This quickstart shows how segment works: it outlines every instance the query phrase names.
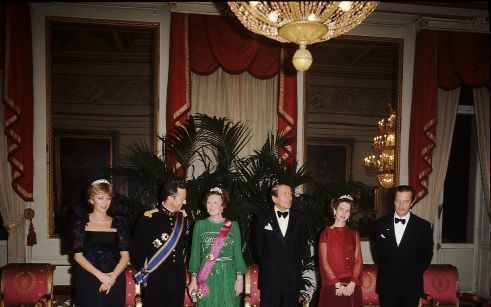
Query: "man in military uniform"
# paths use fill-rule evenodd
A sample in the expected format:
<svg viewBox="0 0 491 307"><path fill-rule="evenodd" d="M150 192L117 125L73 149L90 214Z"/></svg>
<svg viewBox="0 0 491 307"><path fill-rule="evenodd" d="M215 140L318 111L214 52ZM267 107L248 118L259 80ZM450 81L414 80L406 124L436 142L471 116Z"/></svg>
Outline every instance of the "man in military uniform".
<svg viewBox="0 0 491 307"><path fill-rule="evenodd" d="M186 202L186 187L183 183L171 182L164 185L161 195L163 202L156 208L145 212L137 222L134 233L136 249L133 261L139 271L135 276L135 280L143 282L143 306L148 307L159 306L182 307L184 303L185 287L185 250L188 225L185 216L181 211L182 207Z"/></svg>

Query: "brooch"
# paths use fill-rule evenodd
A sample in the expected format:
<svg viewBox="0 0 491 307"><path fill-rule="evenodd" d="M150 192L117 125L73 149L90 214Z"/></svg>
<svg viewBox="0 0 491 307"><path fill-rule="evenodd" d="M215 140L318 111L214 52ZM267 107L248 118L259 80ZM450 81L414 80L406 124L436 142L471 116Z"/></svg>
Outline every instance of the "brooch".
<svg viewBox="0 0 491 307"><path fill-rule="evenodd" d="M206 257L207 260L209 261L213 261L215 259L212 253L209 253Z"/></svg>
<svg viewBox="0 0 491 307"><path fill-rule="evenodd" d="M153 242L153 244L155 248L159 248L162 244L162 243L159 239L155 239Z"/></svg>
<svg viewBox="0 0 491 307"><path fill-rule="evenodd" d="M232 223L230 220L228 220L223 224L227 227L230 227Z"/></svg>
<svg viewBox="0 0 491 307"><path fill-rule="evenodd" d="M164 242L168 240L169 238L169 234L165 233L162 233L161 238Z"/></svg>

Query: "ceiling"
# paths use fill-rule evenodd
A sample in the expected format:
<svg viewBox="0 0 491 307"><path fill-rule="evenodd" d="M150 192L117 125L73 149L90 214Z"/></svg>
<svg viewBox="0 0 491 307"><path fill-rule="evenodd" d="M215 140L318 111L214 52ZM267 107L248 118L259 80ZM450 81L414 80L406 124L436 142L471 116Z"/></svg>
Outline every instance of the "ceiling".
<svg viewBox="0 0 491 307"><path fill-rule="evenodd" d="M84 25L59 22L52 25L52 43L51 47L57 63L62 64L85 65L89 63L103 63L126 64L145 63L150 64L153 60L154 32L138 27L106 25ZM394 58L398 53L395 44L355 40L348 41L340 39L333 39L326 42L315 44L308 47L314 57L314 63L309 71L309 75L320 76L334 76L342 78L368 78L376 80L392 80L398 71L394 71ZM474 2L423 2L426 6L441 6L457 8L487 9L487 2ZM226 10L226 4L210 3L220 10ZM403 2L407 4L421 4L422 2Z"/></svg>

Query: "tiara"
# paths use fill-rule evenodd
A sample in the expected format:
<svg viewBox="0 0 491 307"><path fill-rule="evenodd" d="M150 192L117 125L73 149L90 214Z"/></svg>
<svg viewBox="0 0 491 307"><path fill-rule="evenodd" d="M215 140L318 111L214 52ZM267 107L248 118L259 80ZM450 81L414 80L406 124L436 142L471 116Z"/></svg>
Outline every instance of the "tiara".
<svg viewBox="0 0 491 307"><path fill-rule="evenodd" d="M211 192L216 192L220 194L221 194L223 193L221 188L217 187L213 187L215 188L211 188L210 191Z"/></svg>
<svg viewBox="0 0 491 307"><path fill-rule="evenodd" d="M98 184L104 183L110 185L110 182L108 180L104 179L98 179L91 183L92 186L96 186Z"/></svg>
<svg viewBox="0 0 491 307"><path fill-rule="evenodd" d="M351 195L347 194L343 195L341 195L338 199L338 200L341 199L349 199L349 200L353 201L353 197Z"/></svg>

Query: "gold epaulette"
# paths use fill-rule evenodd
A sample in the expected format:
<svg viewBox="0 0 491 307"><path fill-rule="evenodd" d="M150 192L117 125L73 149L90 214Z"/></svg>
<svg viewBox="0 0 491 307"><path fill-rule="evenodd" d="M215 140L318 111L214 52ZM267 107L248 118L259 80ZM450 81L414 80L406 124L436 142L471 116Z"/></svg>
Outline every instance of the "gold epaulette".
<svg viewBox="0 0 491 307"><path fill-rule="evenodd" d="M151 218L153 214L159 211L157 208L155 208L144 212L144 216L149 217L147 218Z"/></svg>
<svg viewBox="0 0 491 307"><path fill-rule="evenodd" d="M185 210L183 209L179 211L183 214L183 217L187 217L187 214Z"/></svg>

